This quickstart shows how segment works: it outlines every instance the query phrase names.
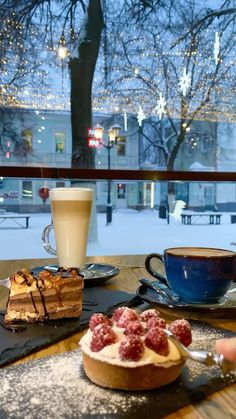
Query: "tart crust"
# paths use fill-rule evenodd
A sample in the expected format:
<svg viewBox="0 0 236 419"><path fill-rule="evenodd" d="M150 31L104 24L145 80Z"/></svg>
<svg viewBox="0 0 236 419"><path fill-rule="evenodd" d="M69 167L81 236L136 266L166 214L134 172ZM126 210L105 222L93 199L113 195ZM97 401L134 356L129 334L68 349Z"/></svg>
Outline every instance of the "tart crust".
<svg viewBox="0 0 236 419"><path fill-rule="evenodd" d="M83 363L85 372L88 378L94 383L100 386L113 389L136 391L148 390L158 388L166 385L176 380L181 373L181 369L184 363L182 360L172 365L163 366L152 364L145 365L134 367L127 367L118 365L114 365L107 362L98 360L89 356L89 355L82 351L83 355Z"/></svg>

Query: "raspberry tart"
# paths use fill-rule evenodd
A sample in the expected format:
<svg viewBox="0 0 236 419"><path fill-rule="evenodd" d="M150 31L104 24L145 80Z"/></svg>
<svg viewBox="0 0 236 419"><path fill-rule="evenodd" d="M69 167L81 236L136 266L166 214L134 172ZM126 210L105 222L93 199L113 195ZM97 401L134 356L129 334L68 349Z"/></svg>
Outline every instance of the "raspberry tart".
<svg viewBox="0 0 236 419"><path fill-rule="evenodd" d="M90 320L89 329L85 335L81 338L80 345L82 350L84 370L87 376L91 381L100 386L114 389L133 390L131 391L154 389L168 384L174 381L179 377L184 361L175 345L166 335L164 329L168 328L180 339L183 344L188 345L191 343L191 328L189 323L183 319L168 324L160 316L159 312L153 309L147 310L140 314L134 310L127 307L119 307L114 313L111 319L100 313L93 314Z"/></svg>

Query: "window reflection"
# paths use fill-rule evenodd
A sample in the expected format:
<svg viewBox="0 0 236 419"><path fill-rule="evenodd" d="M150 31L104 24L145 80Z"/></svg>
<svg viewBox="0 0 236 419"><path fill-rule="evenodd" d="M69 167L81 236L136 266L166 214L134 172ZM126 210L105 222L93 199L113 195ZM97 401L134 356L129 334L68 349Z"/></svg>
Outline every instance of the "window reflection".
<svg viewBox="0 0 236 419"><path fill-rule="evenodd" d="M33 198L33 190L32 181L28 181L28 180L26 181L22 181L22 190L21 197L24 199L28 199L32 200Z"/></svg>

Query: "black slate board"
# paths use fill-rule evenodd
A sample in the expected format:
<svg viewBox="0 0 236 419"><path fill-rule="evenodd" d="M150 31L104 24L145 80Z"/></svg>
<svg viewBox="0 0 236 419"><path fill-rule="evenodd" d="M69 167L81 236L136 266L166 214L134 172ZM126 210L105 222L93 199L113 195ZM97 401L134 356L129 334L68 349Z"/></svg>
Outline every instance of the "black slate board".
<svg viewBox="0 0 236 419"><path fill-rule="evenodd" d="M57 321L52 321L49 323L28 324L25 331L17 333L13 333L0 326L0 367L25 356L30 353L34 352L71 335L87 327L89 319L94 312L102 312L107 314L111 314L117 306L122 305L134 306L140 304L141 300L132 294L119 291L110 291L100 287L96 287L92 288L88 288L83 290L83 310L79 319L68 319ZM0 314L0 319L3 320L3 314Z"/></svg>
<svg viewBox="0 0 236 419"><path fill-rule="evenodd" d="M222 378L220 370L216 367L207 368L191 361L183 369L182 376L175 382L160 389L144 392L124 392L100 388L89 381L84 374L80 350L71 352L34 361L14 367L3 368L0 372L1 391L0 396L0 419L11 417L15 419L21 418L34 419L68 419L77 418L88 419L93 417L97 419L105 418L148 419L159 419L191 403L199 402L214 392L236 382L236 375L226 378ZM213 346L216 338L232 335L228 332L199 322L191 322L195 339L195 348L203 347L209 349ZM219 413L217 404L211 416L216 417L225 413L225 417L229 417L223 409Z"/></svg>

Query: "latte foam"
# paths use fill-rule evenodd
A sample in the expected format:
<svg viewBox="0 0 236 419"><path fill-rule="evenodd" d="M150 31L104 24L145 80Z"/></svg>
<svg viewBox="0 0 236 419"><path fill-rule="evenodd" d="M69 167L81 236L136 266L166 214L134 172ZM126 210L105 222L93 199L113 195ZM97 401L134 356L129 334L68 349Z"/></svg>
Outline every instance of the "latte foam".
<svg viewBox="0 0 236 419"><path fill-rule="evenodd" d="M236 254L232 251L221 249L210 248L194 247L181 247L177 248L171 248L166 250L165 253L170 254L168 255L183 256L189 257L187 256L204 257L208 258L210 257L214 258L215 257L227 257L231 256L231 257L235 255Z"/></svg>

